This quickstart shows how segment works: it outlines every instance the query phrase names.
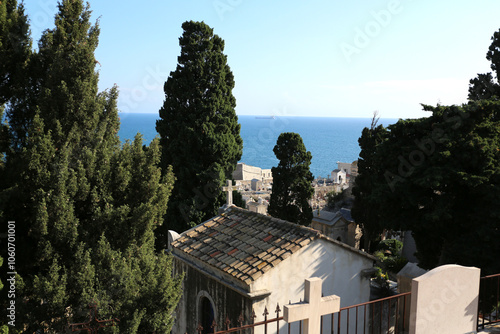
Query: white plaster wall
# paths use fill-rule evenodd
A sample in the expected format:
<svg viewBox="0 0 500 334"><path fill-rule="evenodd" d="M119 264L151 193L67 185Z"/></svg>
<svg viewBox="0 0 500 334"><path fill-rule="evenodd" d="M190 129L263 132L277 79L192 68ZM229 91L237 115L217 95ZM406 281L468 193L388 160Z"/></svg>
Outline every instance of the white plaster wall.
<svg viewBox="0 0 500 334"><path fill-rule="evenodd" d="M343 170L336 172L331 171L331 177L334 182L338 184L347 182L346 181L346 174ZM341 180L339 180L340 178L341 176Z"/></svg>
<svg viewBox="0 0 500 334"><path fill-rule="evenodd" d="M312 277L318 277L323 279L323 296L336 295L341 296L341 307L348 306L369 301L370 291L369 279L361 276L361 270L373 267L372 260L326 240L318 239L288 258L259 278L251 287L252 291L267 289L273 292L264 300L254 303L254 309L257 316L255 322L263 320L262 314L266 305L270 314L268 318L276 318L275 308L278 302L282 311L284 304L297 302L304 299L304 279ZM331 319L328 315L324 321L324 331L329 332ZM287 333L284 324L279 333ZM255 333L263 333L260 328L256 328ZM273 324L271 332L275 331L277 325Z"/></svg>

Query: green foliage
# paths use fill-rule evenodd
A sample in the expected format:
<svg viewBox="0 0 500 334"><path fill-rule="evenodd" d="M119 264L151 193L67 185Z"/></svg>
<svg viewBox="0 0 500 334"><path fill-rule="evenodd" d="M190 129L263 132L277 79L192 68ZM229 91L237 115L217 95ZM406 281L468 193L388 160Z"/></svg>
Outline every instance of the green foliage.
<svg viewBox="0 0 500 334"><path fill-rule="evenodd" d="M269 215L285 220L303 225L310 225L313 216L312 211L308 201L312 198L314 191L311 184L313 180L313 176L309 169L312 157L311 153L307 151L299 134L295 133L282 133L278 138L277 143L273 150L276 156L280 160L278 166L272 168L273 181L272 192L268 209Z"/></svg>
<svg viewBox="0 0 500 334"><path fill-rule="evenodd" d="M375 115L371 128L364 128L361 136L358 141L361 149L358 161L358 174L354 182L352 193L354 196L354 202L351 211L352 216L357 223L361 225L365 242L364 248L370 250L372 245L377 243L384 228L380 210L380 195L377 190L377 185L385 182L382 180L383 172L381 166L380 157L377 153L377 148L385 139L387 135L387 131L382 125L376 126L376 122Z"/></svg>
<svg viewBox="0 0 500 334"><path fill-rule="evenodd" d="M485 272L500 272L494 253L500 251L497 239L500 235L498 223L500 212L497 204L500 198L500 103L495 101L473 101L463 106L450 106L424 107L433 114L426 118L414 120L402 120L390 126L384 139L377 144L374 151L377 170L370 175L374 179L369 190L372 195L369 200L377 204L374 220L387 229L412 230L417 246L417 254L421 267L430 268L447 263L478 266Z"/></svg>
<svg viewBox="0 0 500 334"><path fill-rule="evenodd" d="M373 283L375 283L376 288L376 292L375 293L377 298L384 298L390 296L394 294L390 287L389 274L381 268L379 267L375 267L377 270L372 276L371 278Z"/></svg>
<svg viewBox="0 0 500 334"><path fill-rule="evenodd" d="M391 272L395 274L399 272L406 264L409 261L401 255L403 244L401 241L394 239L387 239L379 242L377 246L377 250L374 254L383 270Z"/></svg>
<svg viewBox="0 0 500 334"><path fill-rule="evenodd" d="M327 206L328 207L334 209L338 204L343 202L345 198L345 190L344 188L341 192L332 191L326 194Z"/></svg>
<svg viewBox="0 0 500 334"><path fill-rule="evenodd" d="M167 229L173 229L181 232L216 215L218 209L224 202L225 196L221 191L242 155L242 140L239 133L240 127L235 111L236 102L232 92L234 85L234 77L227 63L227 56L223 54L224 42L206 23L189 21L182 24L184 32L180 40L181 54L178 58L179 63L175 71L171 72L164 86L165 99L156 128L161 137L162 152L162 166L172 165L177 181L174 187L160 242L164 246L166 242Z"/></svg>
<svg viewBox="0 0 500 334"><path fill-rule="evenodd" d="M69 323L87 320L88 304L93 301L98 302L100 316L121 318L118 330L124 333L170 332L173 322L173 311L180 297L181 277L172 277L172 257L155 251L155 230L162 225L174 179L171 167L160 170L161 149L157 138L148 146L143 146L141 135L121 146L117 135L119 124L116 102L118 94L117 87L98 93L98 75L95 69L94 51L98 43L99 27L89 22L90 10L81 0L65 0L60 2L54 29L45 30L39 43L39 52L29 52L27 62L32 70L23 72L23 79L11 74L13 66L5 70L13 87L20 86L22 90L0 90L6 104L9 127L4 169L9 181L1 184L0 194L3 216L16 221L16 268L20 276L16 280L18 298L16 324L27 332L41 331L52 333L64 333ZM5 26L5 20L1 16L0 26Z"/></svg>
<svg viewBox="0 0 500 334"><path fill-rule="evenodd" d="M378 244L377 249L382 251L384 252L388 251L393 255L400 254L402 250L403 246L402 242L396 239L387 239L380 241Z"/></svg>
<svg viewBox="0 0 500 334"><path fill-rule="evenodd" d="M2 61L0 63L0 106L11 101L12 97L17 97L24 89L23 83L25 83L25 72L28 68L29 60L31 53L31 39L29 33L29 26L28 19L24 12L24 6L22 3L18 5L16 1L2 1L0 4L0 58Z"/></svg>
<svg viewBox="0 0 500 334"><path fill-rule="evenodd" d="M364 129L360 142L362 153L359 163L359 173L353 193L357 198L351 215L365 225L364 215L372 226L389 229L411 230L416 243L419 266L430 269L439 265L449 263L480 267L484 275L500 272L500 265L496 256L500 251L498 240L500 236L500 151L500 104L497 93L486 94L483 86L470 87L470 103L460 106L424 106L424 110L431 112L429 117L411 120L402 120L381 131L379 137L374 137L374 129ZM487 55L498 77L498 61L500 34L496 32ZM498 87L491 74L478 76L484 86Z"/></svg>
<svg viewBox="0 0 500 334"><path fill-rule="evenodd" d="M497 81L500 79L500 29L491 38L492 42L487 53L486 57L491 63L491 68L495 75L490 72L483 74L478 74L477 78L470 79L469 92L469 100L500 100L500 82ZM493 77L496 76L496 81Z"/></svg>

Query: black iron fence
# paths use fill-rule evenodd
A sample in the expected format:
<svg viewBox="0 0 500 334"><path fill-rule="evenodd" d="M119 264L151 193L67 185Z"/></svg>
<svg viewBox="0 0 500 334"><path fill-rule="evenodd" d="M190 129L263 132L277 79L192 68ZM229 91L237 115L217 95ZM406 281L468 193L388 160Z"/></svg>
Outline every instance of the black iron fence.
<svg viewBox="0 0 500 334"><path fill-rule="evenodd" d="M400 294L360 304L342 308L337 314L332 314L332 323L336 328L336 332L333 327L330 333L355 333L353 334L364 333L380 334L387 333L403 333L408 332L409 323L410 299L411 292Z"/></svg>
<svg viewBox="0 0 500 334"><path fill-rule="evenodd" d="M407 333L408 329L410 292L355 305L341 308L339 312L327 315L321 317L321 334L325 333L338 334L351 334L370 333L374 334L395 333ZM302 333L302 321L294 323L286 323L281 315L281 310L278 304L275 310L276 316L269 319L269 312L266 307L262 315L263 320L255 322L256 316L253 311L251 319L246 319L249 323L244 325L245 320L241 314L237 322L237 327L231 327L231 322L227 317L224 324L213 323L210 329L204 329L200 324L197 329L197 334L208 333L220 334L233 333L253 333L256 328L265 333L290 333Z"/></svg>
<svg viewBox="0 0 500 334"><path fill-rule="evenodd" d="M487 276L481 278L480 283L479 299L478 308L478 320L477 327L478 331L483 329L487 326L500 322L500 316L499 312L500 304L500 274L493 275Z"/></svg>

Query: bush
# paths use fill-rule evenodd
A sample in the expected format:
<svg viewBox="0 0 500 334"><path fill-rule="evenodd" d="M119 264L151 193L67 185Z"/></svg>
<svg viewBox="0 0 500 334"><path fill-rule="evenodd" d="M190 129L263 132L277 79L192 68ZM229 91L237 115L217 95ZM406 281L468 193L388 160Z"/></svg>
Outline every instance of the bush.
<svg viewBox="0 0 500 334"><path fill-rule="evenodd" d="M374 254L383 270L388 271L392 273L397 273L405 266L408 261L406 258L401 255L401 251L404 244L400 241L395 239L389 239L381 241L378 245L378 249Z"/></svg>
<svg viewBox="0 0 500 334"><path fill-rule="evenodd" d="M403 247L403 243L400 241L396 239L387 239L379 242L378 247L377 245L378 250L386 251L390 251L393 256L395 256L401 253Z"/></svg>
<svg viewBox="0 0 500 334"><path fill-rule="evenodd" d="M338 192L332 191L326 194L327 206L330 208L335 208L336 204L341 202L344 200L344 196L345 192L343 189L341 192Z"/></svg>

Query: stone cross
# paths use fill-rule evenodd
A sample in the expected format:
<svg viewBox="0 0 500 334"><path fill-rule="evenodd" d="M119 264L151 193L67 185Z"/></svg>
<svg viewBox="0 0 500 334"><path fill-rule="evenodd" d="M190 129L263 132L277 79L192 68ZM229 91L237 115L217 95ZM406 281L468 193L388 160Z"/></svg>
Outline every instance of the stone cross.
<svg viewBox="0 0 500 334"><path fill-rule="evenodd" d="M321 321L321 316L324 315L339 312L340 308L340 297L333 295L325 297L321 297L322 287L322 279L314 277L305 280L304 302L287 305L284 306L284 319L287 323L303 320L303 334L315 334L320 333Z"/></svg>
<svg viewBox="0 0 500 334"><path fill-rule="evenodd" d="M232 191L235 190L232 186L232 180L227 180L227 186L225 187L223 187L223 191L226 191L227 193L227 199L226 206L228 207L232 205L233 205L233 196Z"/></svg>

